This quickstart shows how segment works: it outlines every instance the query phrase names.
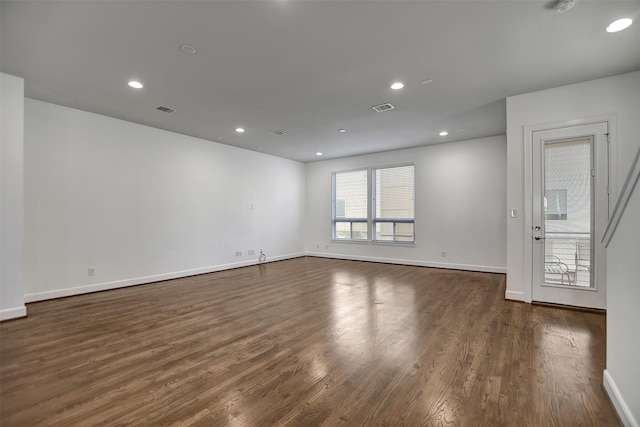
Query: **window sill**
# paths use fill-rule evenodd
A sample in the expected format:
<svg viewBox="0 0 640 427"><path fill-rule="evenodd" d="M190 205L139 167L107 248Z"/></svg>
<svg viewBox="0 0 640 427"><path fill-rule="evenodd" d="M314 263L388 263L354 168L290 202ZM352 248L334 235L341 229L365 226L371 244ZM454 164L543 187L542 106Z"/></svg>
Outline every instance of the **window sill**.
<svg viewBox="0 0 640 427"><path fill-rule="evenodd" d="M382 241L356 240L338 239L332 239L332 243L342 243L364 245L386 246L403 247L415 247L415 242L404 242Z"/></svg>
<svg viewBox="0 0 640 427"><path fill-rule="evenodd" d="M415 247L415 242L410 242L390 241L372 241L371 243L374 245L385 246L406 247Z"/></svg>
<svg viewBox="0 0 640 427"><path fill-rule="evenodd" d="M332 243L342 243L355 244L366 245L370 243L371 242L367 240L363 240L343 239L332 239Z"/></svg>

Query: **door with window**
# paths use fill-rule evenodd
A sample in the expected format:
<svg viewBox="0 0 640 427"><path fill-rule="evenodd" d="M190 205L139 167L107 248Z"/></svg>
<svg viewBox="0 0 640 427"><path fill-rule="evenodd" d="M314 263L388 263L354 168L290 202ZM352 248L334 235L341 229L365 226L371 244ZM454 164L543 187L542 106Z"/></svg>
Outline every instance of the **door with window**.
<svg viewBox="0 0 640 427"><path fill-rule="evenodd" d="M602 309L606 308L605 251L600 239L608 220L608 156L607 123L600 123L533 132L532 231L533 276L532 289L532 301Z"/></svg>

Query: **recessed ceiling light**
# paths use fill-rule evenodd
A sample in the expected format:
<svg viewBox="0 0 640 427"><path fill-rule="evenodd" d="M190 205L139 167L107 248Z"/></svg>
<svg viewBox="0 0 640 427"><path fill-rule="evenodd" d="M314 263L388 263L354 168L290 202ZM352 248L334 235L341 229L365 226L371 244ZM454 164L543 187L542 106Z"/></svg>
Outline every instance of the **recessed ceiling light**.
<svg viewBox="0 0 640 427"><path fill-rule="evenodd" d="M339 129L340 134L341 133L344 133L348 130L344 129Z"/></svg>
<svg viewBox="0 0 640 427"><path fill-rule="evenodd" d="M324 154L322 152L318 152L317 151L316 156L321 156Z"/></svg>
<svg viewBox="0 0 640 427"><path fill-rule="evenodd" d="M623 18L615 21L611 23L606 27L606 31L610 33L617 32L621 31L627 28L633 23L632 19L628 18Z"/></svg>
<svg viewBox="0 0 640 427"><path fill-rule="evenodd" d="M404 84L400 82L394 82L390 87L391 89L396 90L402 89L404 86Z"/></svg>
<svg viewBox="0 0 640 427"><path fill-rule="evenodd" d="M447 136L448 134L448 132L446 131L442 131L438 134L441 136Z"/></svg>
<svg viewBox="0 0 640 427"><path fill-rule="evenodd" d="M196 54L197 50L193 46L187 45L182 45L180 48L181 51L186 54L192 54L190 55Z"/></svg>
<svg viewBox="0 0 640 427"><path fill-rule="evenodd" d="M139 89L143 88L143 84L137 81L130 81L129 80L128 85L133 88Z"/></svg>
<svg viewBox="0 0 640 427"><path fill-rule="evenodd" d="M245 132L245 129L241 127L239 127L235 129L236 132L241 133Z"/></svg>

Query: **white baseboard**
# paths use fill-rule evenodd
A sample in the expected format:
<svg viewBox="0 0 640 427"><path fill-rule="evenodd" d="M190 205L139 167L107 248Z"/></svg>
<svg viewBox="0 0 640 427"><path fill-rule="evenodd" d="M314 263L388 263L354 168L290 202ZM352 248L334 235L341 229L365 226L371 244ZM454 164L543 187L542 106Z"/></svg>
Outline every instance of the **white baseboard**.
<svg viewBox="0 0 640 427"><path fill-rule="evenodd" d="M429 267L458 270L484 272L497 273L506 274L506 267L489 266L464 264L446 263L417 260L382 258L366 256L347 255L341 254L333 254L318 252L307 252L306 255L309 256L338 259L375 262L393 264L407 265Z"/></svg>
<svg viewBox="0 0 640 427"><path fill-rule="evenodd" d="M8 320L23 317L27 315L26 305L22 305L22 306L5 309L0 310L0 321Z"/></svg>
<svg viewBox="0 0 640 427"><path fill-rule="evenodd" d="M518 301L522 301L525 302L524 292L521 292L506 290L505 295L505 299L510 300Z"/></svg>
<svg viewBox="0 0 640 427"><path fill-rule="evenodd" d="M200 268L132 278L86 285L81 285L47 291L25 294L25 303L34 302L94 292L120 288L196 275L259 264L254 260L204 267ZM267 262L289 259L305 256L312 256L328 258L376 262L394 264L419 266L470 271L497 273L506 274L506 268L502 267L477 265L431 262L416 260L410 260L344 255L311 252L287 254L268 258Z"/></svg>
<svg viewBox="0 0 640 427"><path fill-rule="evenodd" d="M202 274L260 264L254 260L225 264L212 266L148 276L125 279L88 285L82 285L48 291L31 293L25 294L25 302L34 302L76 295L119 288L144 284ZM269 257L266 262L270 262L277 261L305 256L305 253L293 253L279 256Z"/></svg>
<svg viewBox="0 0 640 427"><path fill-rule="evenodd" d="M603 384L606 392L624 426L627 427L639 427L638 423L631 412L609 372L605 369L603 373Z"/></svg>

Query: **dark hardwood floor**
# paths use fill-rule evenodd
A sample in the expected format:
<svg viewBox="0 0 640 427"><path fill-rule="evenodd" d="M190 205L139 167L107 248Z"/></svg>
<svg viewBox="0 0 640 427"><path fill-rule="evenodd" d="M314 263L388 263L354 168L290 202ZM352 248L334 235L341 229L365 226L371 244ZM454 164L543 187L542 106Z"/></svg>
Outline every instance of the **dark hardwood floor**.
<svg viewBox="0 0 640 427"><path fill-rule="evenodd" d="M505 275L314 258L300 258L158 283L29 304L27 318L0 323L0 426L154 426L158 425L247 426L579 426L615 426L619 423L601 387L605 358L605 314L523 304L504 300Z"/></svg>

